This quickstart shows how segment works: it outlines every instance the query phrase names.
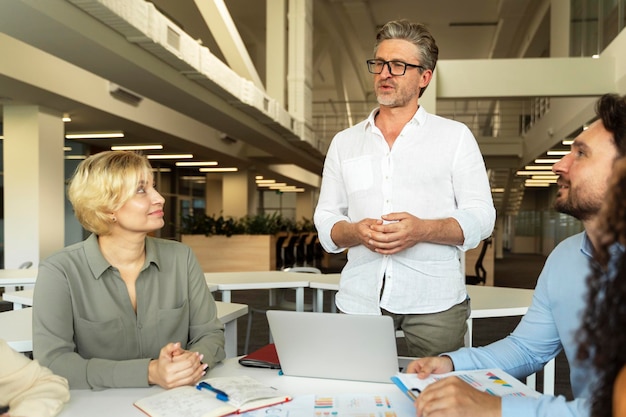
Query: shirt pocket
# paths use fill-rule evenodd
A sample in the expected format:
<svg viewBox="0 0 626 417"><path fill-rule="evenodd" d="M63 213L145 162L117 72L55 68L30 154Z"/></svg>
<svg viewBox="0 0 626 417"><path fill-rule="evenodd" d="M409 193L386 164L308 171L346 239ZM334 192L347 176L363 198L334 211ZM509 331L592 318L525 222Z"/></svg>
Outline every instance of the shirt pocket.
<svg viewBox="0 0 626 417"><path fill-rule="evenodd" d="M166 309L158 309L157 318L159 339L162 343L162 346L170 342L181 342L181 347L186 348L189 338L189 309L188 300L185 300L181 307Z"/></svg>
<svg viewBox="0 0 626 417"><path fill-rule="evenodd" d="M348 194L353 194L370 189L373 185L373 164L372 157L368 155L345 160L343 163L343 170L342 168L344 183Z"/></svg>
<svg viewBox="0 0 626 417"><path fill-rule="evenodd" d="M87 359L94 358L104 358L114 360L118 360L127 359L126 338L123 324L121 318L117 317L109 320L101 321L92 321L82 318L77 318L76 323L75 338L77 351L82 357Z"/></svg>

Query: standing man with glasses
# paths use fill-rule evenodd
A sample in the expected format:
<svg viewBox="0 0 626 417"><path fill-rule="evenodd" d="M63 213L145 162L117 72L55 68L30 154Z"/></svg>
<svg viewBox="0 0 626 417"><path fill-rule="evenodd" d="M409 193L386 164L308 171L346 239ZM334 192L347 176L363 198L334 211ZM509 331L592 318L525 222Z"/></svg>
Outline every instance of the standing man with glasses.
<svg viewBox="0 0 626 417"><path fill-rule="evenodd" d="M427 113L417 102L431 80L438 56L438 48L433 37L423 25L403 20L388 22L377 33L373 59L367 61L368 71L373 74L374 90L380 107L372 111L368 119L337 134L331 144L325 161L321 191L314 217L321 243L327 252L338 253L348 248L348 261L342 272L336 303L341 312L352 314L385 314L393 317L396 328L403 329L410 355L420 357L433 355L463 346L469 307L461 263L462 252L475 247L492 233L495 214L483 159L474 137L465 125Z"/></svg>

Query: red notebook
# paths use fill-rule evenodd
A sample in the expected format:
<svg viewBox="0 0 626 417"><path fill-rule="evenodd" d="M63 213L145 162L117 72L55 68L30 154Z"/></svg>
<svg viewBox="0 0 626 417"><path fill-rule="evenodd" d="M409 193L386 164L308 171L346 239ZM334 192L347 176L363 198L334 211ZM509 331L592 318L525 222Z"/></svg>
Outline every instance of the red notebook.
<svg viewBox="0 0 626 417"><path fill-rule="evenodd" d="M280 369L281 368L275 346L274 344L269 344L239 359L239 363L244 366L253 367L276 369Z"/></svg>

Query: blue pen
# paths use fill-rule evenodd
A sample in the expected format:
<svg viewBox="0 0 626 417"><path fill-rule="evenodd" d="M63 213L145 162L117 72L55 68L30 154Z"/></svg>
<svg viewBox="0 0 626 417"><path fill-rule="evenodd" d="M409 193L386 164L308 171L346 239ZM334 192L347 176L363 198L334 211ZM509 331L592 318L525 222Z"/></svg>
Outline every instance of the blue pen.
<svg viewBox="0 0 626 417"><path fill-rule="evenodd" d="M229 399L228 394L223 391L220 390L215 388L206 382L202 381L195 386L199 390L206 389L216 394L216 398L222 401L228 401Z"/></svg>

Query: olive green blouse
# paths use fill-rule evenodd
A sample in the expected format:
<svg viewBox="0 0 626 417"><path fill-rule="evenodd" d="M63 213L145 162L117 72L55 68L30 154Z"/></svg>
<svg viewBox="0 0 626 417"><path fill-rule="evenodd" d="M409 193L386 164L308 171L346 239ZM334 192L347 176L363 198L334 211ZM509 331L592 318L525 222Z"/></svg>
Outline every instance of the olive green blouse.
<svg viewBox="0 0 626 417"><path fill-rule="evenodd" d="M179 242L146 237L146 261L136 281L136 295L137 313L133 309L126 286L117 269L111 266L101 254L96 236L92 235L84 241L65 248L40 263L33 301L33 356L57 374L67 378L71 389L100 389L116 387L148 387L148 365L150 360L158 358L161 348L170 342L180 342L184 349L200 352L204 355L203 361L211 367L225 357L223 326L218 319L215 302L206 284L203 273L192 250Z"/></svg>

